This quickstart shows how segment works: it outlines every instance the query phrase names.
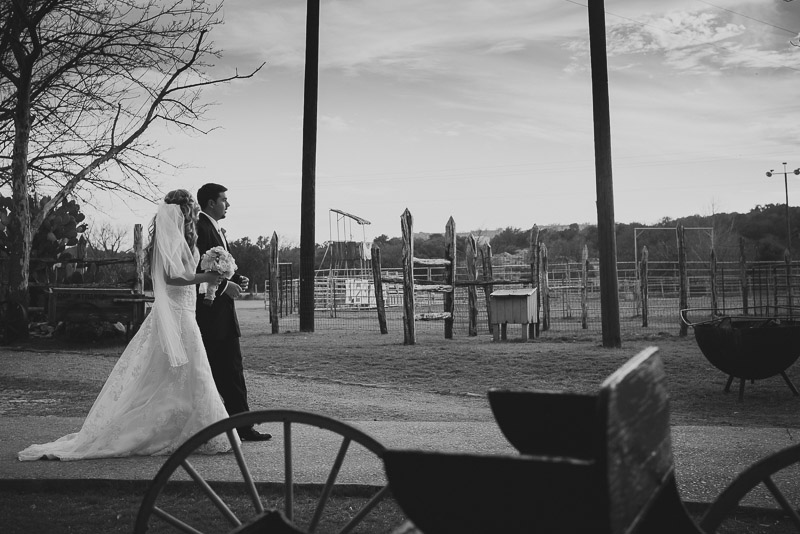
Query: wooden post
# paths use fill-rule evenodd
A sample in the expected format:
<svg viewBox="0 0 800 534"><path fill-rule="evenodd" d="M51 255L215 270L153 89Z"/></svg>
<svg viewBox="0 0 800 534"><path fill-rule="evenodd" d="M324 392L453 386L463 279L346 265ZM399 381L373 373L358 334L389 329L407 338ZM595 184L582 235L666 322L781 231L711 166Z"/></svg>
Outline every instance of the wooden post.
<svg viewBox="0 0 800 534"><path fill-rule="evenodd" d="M642 249L642 254L639 269L640 274L639 276L641 299L642 327L648 327L649 304L648 277L648 265L649 253L646 244Z"/></svg>
<svg viewBox="0 0 800 534"><path fill-rule="evenodd" d="M678 224L676 230L677 238L678 258L679 280L680 285L679 292L679 308L682 310L688 308L688 284L685 241L685 230L682 224ZM686 337L688 334L688 326L684 321L680 321L680 337Z"/></svg>
<svg viewBox="0 0 800 534"><path fill-rule="evenodd" d="M143 240L143 226L140 224L134 224L134 255L135 277L133 288L133 292L138 295L144 294L144 263Z"/></svg>
<svg viewBox="0 0 800 534"><path fill-rule="evenodd" d="M621 347L621 341L617 265L611 151L611 140L604 4L603 0L589 0L588 11L594 126L594 135L598 232L601 314L603 346L607 348Z"/></svg>
<svg viewBox="0 0 800 534"><path fill-rule="evenodd" d="M469 319L468 324L468 336L477 336L477 318L478 314L477 303L477 292L475 284L468 285L468 315ZM467 277L469 282L475 282L477 279L476 260L477 252L477 244L474 235L471 234L467 240L466 253L466 261Z"/></svg>
<svg viewBox="0 0 800 534"><path fill-rule="evenodd" d="M270 269L269 274L269 316L272 334L279 333L279 294L278 281L279 255L278 236L274 231L270 241L269 250Z"/></svg>
<svg viewBox="0 0 800 534"><path fill-rule="evenodd" d="M541 287L542 309L542 330L545 331L549 330L550 326L550 313L549 290L548 261L548 255L545 243L540 243L540 279Z"/></svg>
<svg viewBox="0 0 800 534"><path fill-rule="evenodd" d="M588 289L588 268L589 264L588 255L588 246L584 245L582 256L582 276L581 299L581 324L583 329L588 329L588 309L587 305L588 295L587 293Z"/></svg>
<svg viewBox="0 0 800 534"><path fill-rule="evenodd" d="M748 315L749 309L749 287L747 275L747 271L744 247L744 238L740 237L739 240L739 246L740 256L739 260L740 266L740 281L742 300L742 309L744 315Z"/></svg>
<svg viewBox="0 0 800 534"><path fill-rule="evenodd" d="M539 247L538 236L539 234L538 227L534 225L531 229L529 242L531 266L531 288L540 288L539 279ZM537 304L536 308L537 312L536 323L536 337L538 337L539 318L541 303L541 293L538 289L536 293Z"/></svg>
<svg viewBox="0 0 800 534"><path fill-rule="evenodd" d="M456 271L456 228L454 220L451 216L448 220L445 230L445 244L444 257L449 263L445 268L445 284L450 285L453 290L444 294L444 312L450 314L444 321L444 335L445 339L452 339L455 313L455 293Z"/></svg>
<svg viewBox="0 0 800 534"><path fill-rule="evenodd" d="M791 269L792 265L791 254L790 250L787 248L784 255L784 259L786 267L786 275L787 297L788 314L790 319L792 318L793 314L792 308L793 304L792 292L791 275Z"/></svg>
<svg viewBox="0 0 800 534"><path fill-rule="evenodd" d="M479 248L479 252L482 262L482 280L484 283L484 291L485 301L489 331L492 333L494 323L491 302L491 294L493 290L493 285L490 283L493 279L492 256L491 244L487 241Z"/></svg>
<svg viewBox="0 0 800 534"><path fill-rule="evenodd" d="M779 315L779 286L777 266L773 264L772 269L772 274L774 291L773 296L773 311L772 316L774 317Z"/></svg>
<svg viewBox="0 0 800 534"><path fill-rule="evenodd" d="M712 247L710 255L710 284L712 317L718 315L718 306L717 283L717 261L714 249Z"/></svg>
<svg viewBox="0 0 800 534"><path fill-rule="evenodd" d="M135 275L132 291L133 295L143 295L144 291L144 262L143 239L142 233L143 229L142 224L134 224L134 249L133 247ZM133 325L137 327L144 321L145 315L145 302L137 302L132 303L133 311L131 320Z"/></svg>
<svg viewBox="0 0 800 534"><path fill-rule="evenodd" d="M404 345L412 345L416 344L415 326L414 277L413 266L414 268L413 218L407 207L401 216L401 226L403 243L402 250L403 284L403 291L404 313L403 321L404 329Z"/></svg>
<svg viewBox="0 0 800 534"><path fill-rule="evenodd" d="M380 248L373 243L371 250L372 269L375 292L376 305L378 317L379 326L381 334L387 334L388 332L382 283Z"/></svg>

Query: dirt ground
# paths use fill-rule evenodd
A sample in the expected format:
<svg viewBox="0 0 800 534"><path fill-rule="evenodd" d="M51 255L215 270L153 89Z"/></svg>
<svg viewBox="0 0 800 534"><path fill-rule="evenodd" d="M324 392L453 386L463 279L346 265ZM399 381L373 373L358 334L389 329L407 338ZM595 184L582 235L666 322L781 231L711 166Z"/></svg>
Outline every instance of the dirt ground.
<svg viewBox="0 0 800 534"><path fill-rule="evenodd" d="M326 331L271 334L268 315L261 301L239 301L238 306L251 409L286 408L315 412L340 419L403 421L461 421L492 420L485 394L489 388L595 392L604 378L646 346L657 346L665 367L671 399L672 423L686 425L772 426L800 428L800 398L794 396L779 376L746 384L744 402L738 402L736 393L722 393L727 377L705 359L691 335L685 338L662 333L625 340L621 349L604 349L599 338L569 339L547 337L526 341L493 342L490 336L444 338L440 332L419 334L416 346L403 345L402 332L383 335L376 331ZM0 415L28 415L84 416L125 346L124 340L83 343L58 339L36 339L9 347L0 347ZM796 364L786 374L800 385L800 373Z"/></svg>

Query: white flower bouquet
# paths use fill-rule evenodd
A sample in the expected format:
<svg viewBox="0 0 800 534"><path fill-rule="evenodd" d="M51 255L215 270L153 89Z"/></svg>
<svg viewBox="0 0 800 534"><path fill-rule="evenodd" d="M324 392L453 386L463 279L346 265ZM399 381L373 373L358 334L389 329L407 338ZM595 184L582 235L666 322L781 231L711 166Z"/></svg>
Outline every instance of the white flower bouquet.
<svg viewBox="0 0 800 534"><path fill-rule="evenodd" d="M216 272L225 278L229 278L233 276L237 267L234 259L230 253L221 246L217 246L210 249L203 254L200 263L200 267L206 272L212 271ZM213 304L216 292L219 287L219 283L208 283L205 292L204 304L209 305Z"/></svg>

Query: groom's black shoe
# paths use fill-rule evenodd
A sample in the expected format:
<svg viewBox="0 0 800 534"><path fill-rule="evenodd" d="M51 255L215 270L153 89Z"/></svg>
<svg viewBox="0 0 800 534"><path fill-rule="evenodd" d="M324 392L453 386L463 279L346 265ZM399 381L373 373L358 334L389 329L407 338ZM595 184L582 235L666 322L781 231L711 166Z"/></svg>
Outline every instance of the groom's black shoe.
<svg viewBox="0 0 800 534"><path fill-rule="evenodd" d="M253 428L245 429L240 428L238 431L239 436L242 441L266 441L272 438L271 434L259 432Z"/></svg>

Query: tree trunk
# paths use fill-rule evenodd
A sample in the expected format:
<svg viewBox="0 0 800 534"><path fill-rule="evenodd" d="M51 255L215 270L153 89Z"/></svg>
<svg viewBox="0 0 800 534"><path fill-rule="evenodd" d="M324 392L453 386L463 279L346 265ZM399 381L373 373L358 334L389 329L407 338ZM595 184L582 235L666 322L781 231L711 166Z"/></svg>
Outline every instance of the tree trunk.
<svg viewBox="0 0 800 534"><path fill-rule="evenodd" d="M29 271L33 232L31 226L31 218L28 187L28 150L31 126L30 101L30 72L19 76L17 100L14 116L15 133L12 160L12 213L9 235L14 237L11 246L9 268L9 301L20 304L26 313L29 302L28 288L29 284ZM25 325L12 325L23 335L27 333L27 324Z"/></svg>

